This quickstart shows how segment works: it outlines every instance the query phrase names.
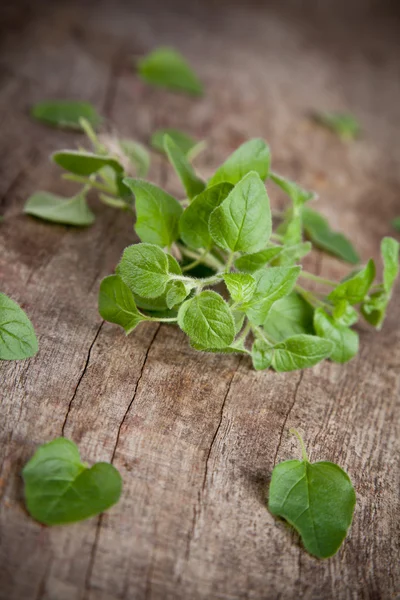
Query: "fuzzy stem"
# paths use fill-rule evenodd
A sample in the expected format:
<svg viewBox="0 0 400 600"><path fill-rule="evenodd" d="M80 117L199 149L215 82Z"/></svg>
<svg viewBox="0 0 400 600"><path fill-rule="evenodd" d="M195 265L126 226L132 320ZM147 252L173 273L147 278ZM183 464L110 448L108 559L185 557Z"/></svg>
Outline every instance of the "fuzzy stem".
<svg viewBox="0 0 400 600"><path fill-rule="evenodd" d="M300 434L295 428L292 428L288 431L292 434L296 436L299 442L301 447L302 457L304 462L309 462L308 456L306 450L303 440Z"/></svg>

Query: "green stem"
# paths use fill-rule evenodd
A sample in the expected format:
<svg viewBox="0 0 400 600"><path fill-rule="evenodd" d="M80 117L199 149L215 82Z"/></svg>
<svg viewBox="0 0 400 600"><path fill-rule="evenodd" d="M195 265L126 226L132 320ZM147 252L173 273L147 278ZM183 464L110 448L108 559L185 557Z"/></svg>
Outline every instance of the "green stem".
<svg viewBox="0 0 400 600"><path fill-rule="evenodd" d="M295 286L295 291L296 291L308 302L315 307L316 307L320 306L329 310L331 310L332 306L318 298L315 294L309 291L298 285Z"/></svg>
<svg viewBox="0 0 400 600"><path fill-rule="evenodd" d="M258 327L252 324L251 329L256 337L257 337L272 347L273 347L275 342L269 339L268 338L264 332Z"/></svg>
<svg viewBox="0 0 400 600"><path fill-rule="evenodd" d="M319 276L306 271L301 271L300 274L300 278L304 278L330 287L336 287L339 283Z"/></svg>
<svg viewBox="0 0 400 600"><path fill-rule="evenodd" d="M150 317L146 316L146 320L148 321L159 322L166 322L164 323L173 322L177 322L178 319L176 318L166 318Z"/></svg>
<svg viewBox="0 0 400 600"><path fill-rule="evenodd" d="M284 237L280 235L275 233L271 233L270 239L273 240L280 242L284 242Z"/></svg>
<svg viewBox="0 0 400 600"><path fill-rule="evenodd" d="M221 262L211 255L204 257L202 263L217 271L221 270L225 266ZM177 245L182 254L187 257L196 260L200 257L200 254L187 248L187 247L182 244L177 243Z"/></svg>
<svg viewBox="0 0 400 600"><path fill-rule="evenodd" d="M225 271L227 273L229 273L233 263L235 254L233 251L229 254L227 261L226 260Z"/></svg>
<svg viewBox="0 0 400 600"><path fill-rule="evenodd" d="M294 428L292 428L288 431L292 434L296 436L299 442L301 447L302 457L304 462L309 462L309 461L305 446L302 438L298 431Z"/></svg>
<svg viewBox="0 0 400 600"><path fill-rule="evenodd" d="M102 184L94 180L85 177L72 174L64 174L63 179L83 184L88 185L101 191L113 195L114 191L110 186Z"/></svg>
<svg viewBox="0 0 400 600"><path fill-rule="evenodd" d="M243 342L247 337L250 332L252 327L250 322L248 320L245 326L242 331L238 337L236 341L239 342Z"/></svg>
<svg viewBox="0 0 400 600"><path fill-rule="evenodd" d="M184 272L190 270L203 262L209 252L209 248L207 248L199 257L190 263L182 267L182 271Z"/></svg>

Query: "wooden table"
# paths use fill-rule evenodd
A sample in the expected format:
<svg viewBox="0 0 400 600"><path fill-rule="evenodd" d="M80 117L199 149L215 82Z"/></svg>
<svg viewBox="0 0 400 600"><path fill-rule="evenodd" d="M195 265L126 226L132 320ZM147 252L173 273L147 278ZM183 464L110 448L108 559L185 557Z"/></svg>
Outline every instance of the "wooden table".
<svg viewBox="0 0 400 600"><path fill-rule="evenodd" d="M80 135L49 129L29 119L28 108L33 102L50 98L80 98L92 101L122 135L146 142L153 131L160 126L179 127L210 143L208 149L195 163L205 177L242 141L258 135L271 144L275 169L320 193L320 210L355 240L363 258L378 257L380 237L391 233L390 220L400 212L400 99L398 22L385 3L310 2L307 11L297 3L189 3L145 2L6 3L3 7L0 62L1 172L0 288L21 303L31 317L39 337L40 352L33 360L1 363L0 474L0 597L7 600L322 599L390 599L399 593L399 474L400 288L380 334L362 325L360 355L344 367L327 361L312 370L283 374L253 371L247 357L209 355L192 352L183 333L168 325L144 324L127 338L118 327L102 322L96 307L100 279L113 271L124 247L134 241L131 219L91 199L97 218L94 226L85 230L47 224L21 214L25 199L38 188L68 194L75 189L47 159L51 151L84 142ZM296 441L287 434L291 425L303 432L311 460L329 459L343 466L354 480L358 501L351 533L339 553L327 562L314 559L301 548L298 537L266 511L266 492L274 463L300 455ZM120 471L125 485L120 503L105 515L72 526L48 528L35 523L24 511L20 471L39 444L63 434L77 443L85 461L111 461ZM165 44L176 46L189 58L206 85L206 96L198 100L145 86L134 73L131 57ZM363 124L364 134L356 143L345 144L307 118L312 109L342 109L354 112ZM181 188L162 158L154 155L151 178L179 196ZM344 273L343 265L318 253L310 261L311 269L334 276ZM284 200L269 186L276 207Z"/></svg>

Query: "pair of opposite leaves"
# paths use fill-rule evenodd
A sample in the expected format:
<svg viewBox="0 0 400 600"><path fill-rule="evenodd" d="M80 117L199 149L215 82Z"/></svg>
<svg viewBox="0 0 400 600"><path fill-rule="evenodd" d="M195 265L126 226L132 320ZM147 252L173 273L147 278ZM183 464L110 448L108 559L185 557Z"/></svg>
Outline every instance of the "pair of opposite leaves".
<svg viewBox="0 0 400 600"><path fill-rule="evenodd" d="M269 493L269 508L272 514L283 517L298 530L307 551L320 558L326 558L336 553L344 539L351 522L355 503L355 493L348 475L334 463L324 461L311 464L305 452L303 443L300 437L303 453L303 460L291 460L280 463L273 470ZM122 489L122 480L116 468L107 463L96 463L91 469L81 461L78 449L74 443L64 438L59 438L40 447L23 470L26 503L29 513L39 522L49 525L64 524L79 521L96 515L111 507L119 500Z"/></svg>

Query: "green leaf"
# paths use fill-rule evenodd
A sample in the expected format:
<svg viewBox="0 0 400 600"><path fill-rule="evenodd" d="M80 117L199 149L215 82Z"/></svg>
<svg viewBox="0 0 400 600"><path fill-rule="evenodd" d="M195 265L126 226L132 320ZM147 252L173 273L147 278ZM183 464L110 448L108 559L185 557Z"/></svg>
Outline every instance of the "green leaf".
<svg viewBox="0 0 400 600"><path fill-rule="evenodd" d="M352 307L346 300L341 300L334 306L332 315L334 319L337 324L349 327L357 322L359 317L357 310Z"/></svg>
<svg viewBox="0 0 400 600"><path fill-rule="evenodd" d="M384 237L381 243L381 251L384 268L383 275L383 282L384 290L389 294L391 294L393 286L399 274L399 252L400 244L394 239L390 237Z"/></svg>
<svg viewBox="0 0 400 600"><path fill-rule="evenodd" d="M134 167L139 178L144 178L147 176L150 166L150 155L144 145L136 141L127 139L123 139L118 141L121 149L124 154L129 160Z"/></svg>
<svg viewBox="0 0 400 600"><path fill-rule="evenodd" d="M220 295L213 291L203 291L181 305L178 314L178 323L181 328L189 337L192 343L197 344L205 348L222 349L231 345L235 336L235 324L233 316L227 304Z"/></svg>
<svg viewBox="0 0 400 600"><path fill-rule="evenodd" d="M197 176L192 166L188 161L185 154L181 150L177 144L167 135L164 139L164 146L168 157L182 183L187 195L190 200L202 192L205 188L205 183L199 178Z"/></svg>
<svg viewBox="0 0 400 600"><path fill-rule="evenodd" d="M294 264L311 252L312 248L312 244L309 242L303 242L290 245L284 245L280 253L277 258L272 261L272 265L288 266Z"/></svg>
<svg viewBox="0 0 400 600"><path fill-rule="evenodd" d="M127 335L134 330L139 323L146 320L146 317L138 311L132 292L119 276L115 275L111 275L102 280L100 286L98 303L100 316L106 321L117 324L124 328Z"/></svg>
<svg viewBox="0 0 400 600"><path fill-rule="evenodd" d="M270 237L272 224L269 199L264 185L256 172L250 172L238 183L223 202L211 213L209 223L210 234L219 247L233 251L252 252L260 250L266 246Z"/></svg>
<svg viewBox="0 0 400 600"><path fill-rule="evenodd" d="M252 360L253 365L255 370L264 370L269 368L271 364L273 356L273 349L270 345L265 342L261 340L257 339L253 344L251 352Z"/></svg>
<svg viewBox="0 0 400 600"><path fill-rule="evenodd" d="M367 294L375 278L375 265L372 259L370 259L366 266L351 277L341 283L329 294L328 299L332 301L335 304L342 300L346 300L349 304L354 305L362 302L364 298Z"/></svg>
<svg viewBox="0 0 400 600"><path fill-rule="evenodd" d="M65 150L56 152L51 156L54 162L66 170L77 175L88 176L107 166L111 168L117 173L123 173L123 168L117 160L113 158L84 151Z"/></svg>
<svg viewBox="0 0 400 600"><path fill-rule="evenodd" d="M162 247L170 247L173 242L179 237L179 220L182 213L182 208L178 201L174 198L155 185L141 180L129 178L125 178L124 183L135 195L137 221L136 219L135 230L142 241L158 245Z"/></svg>
<svg viewBox="0 0 400 600"><path fill-rule="evenodd" d="M243 304L241 309L245 311L251 322L256 325L262 325L265 321L272 306L276 301L285 296L291 292L300 273L301 267L271 267L252 273L257 285L256 290L250 302Z"/></svg>
<svg viewBox="0 0 400 600"><path fill-rule="evenodd" d="M208 183L208 186L223 182L228 182L234 185L243 179L250 172L255 171L263 181L268 177L269 173L271 159L269 146L261 139L255 138L244 143L238 148L231 155L215 173Z"/></svg>
<svg viewBox="0 0 400 600"><path fill-rule="evenodd" d="M197 147L203 146L203 142L198 142L187 134L177 129L169 128L161 129L153 133L150 143L153 148L163 154L167 154L164 145L164 137L167 136L172 139L186 157L192 157Z"/></svg>
<svg viewBox="0 0 400 600"><path fill-rule="evenodd" d="M167 284L166 303L168 308L171 309L182 303L190 293L194 286L189 283L180 281L172 281Z"/></svg>
<svg viewBox="0 0 400 600"><path fill-rule="evenodd" d="M267 336L278 342L297 334L314 334L313 320L314 310L304 298L295 292L293 292L288 295L275 302L270 309L267 317L263 324Z"/></svg>
<svg viewBox="0 0 400 600"><path fill-rule="evenodd" d="M102 123L102 118L97 112L94 106L87 102L75 101L54 100L52 101L43 101L36 104L32 107L31 113L34 118L47 124L53 126L78 130L83 130L79 120L83 118L87 120L93 128L97 128Z"/></svg>
<svg viewBox="0 0 400 600"><path fill-rule="evenodd" d="M396 217L396 218L392 220L392 225L395 230L400 231L400 217Z"/></svg>
<svg viewBox="0 0 400 600"><path fill-rule="evenodd" d="M138 62L138 73L143 80L150 84L166 88L175 91L184 92L192 95L199 96L203 94L203 87L199 79L183 56L175 50L167 47L161 47L156 49Z"/></svg>
<svg viewBox="0 0 400 600"><path fill-rule="evenodd" d="M281 188L291 199L295 207L300 207L312 199L316 197L316 193L304 189L298 185L294 182L279 175L277 173L271 172L270 175L271 180Z"/></svg>
<svg viewBox="0 0 400 600"><path fill-rule="evenodd" d="M72 198L65 198L43 191L38 191L29 197L24 207L25 213L44 220L68 225L81 226L87 226L93 224L95 217L87 204L84 190Z"/></svg>
<svg viewBox="0 0 400 600"><path fill-rule="evenodd" d="M179 265L172 256L168 255L161 250L158 246L146 243L141 243L129 246L125 249L120 262L117 268L117 273L128 287L136 294L145 298L156 298L164 293L167 284L171 278L171 273L176 274L180 271Z"/></svg>
<svg viewBox="0 0 400 600"><path fill-rule="evenodd" d="M32 324L25 313L19 305L3 293L0 293L0 360L22 360L34 356L38 351L38 344Z"/></svg>
<svg viewBox="0 0 400 600"><path fill-rule="evenodd" d="M385 318L387 307L391 297L384 291L380 290L367 296L361 306L361 312L366 321L379 330L381 329Z"/></svg>
<svg viewBox="0 0 400 600"><path fill-rule="evenodd" d="M256 281L250 274L236 273L229 273L224 275L224 280L231 297L235 303L249 302L254 294L256 287Z"/></svg>
<svg viewBox="0 0 400 600"><path fill-rule="evenodd" d="M342 140L347 141L355 139L360 133L360 126L357 120L351 114L331 112L321 112L315 114L315 120L319 123L338 135Z"/></svg>
<svg viewBox="0 0 400 600"><path fill-rule="evenodd" d="M344 363L349 361L357 354L359 345L359 337L357 333L344 325L340 325L321 308L315 309L314 320L314 325L317 335L322 338L329 340L333 343L334 347L330 357L334 361L340 363Z"/></svg>
<svg viewBox="0 0 400 600"><path fill-rule="evenodd" d="M273 349L272 366L276 372L284 372L311 367L330 356L333 350L333 342L316 336L311 335L299 334L291 337L280 343L275 345Z"/></svg>
<svg viewBox="0 0 400 600"><path fill-rule="evenodd" d="M190 247L195 248L209 248L212 244L212 240L208 226L210 215L215 208L221 204L229 194L233 188L232 184L226 183L221 183L208 188L198 195L184 211L180 219L179 227L182 240Z"/></svg>
<svg viewBox="0 0 400 600"><path fill-rule="evenodd" d="M333 463L325 461L310 463L306 454L302 440L297 432L290 430L299 437L303 452L303 460L290 460L279 463L273 470L269 492L269 500L268 507L271 513L288 521L298 532L307 551L318 558L328 558L337 552L345 538L352 521L356 500L355 492L350 479L346 472L337 465Z"/></svg>
<svg viewBox="0 0 400 600"><path fill-rule="evenodd" d="M36 520L47 525L56 525L70 523L86 519L95 516L111 507L119 500L122 489L122 481L119 473L111 464L99 462L89 469L81 460L78 449L72 441L64 438L58 438L39 447L35 454L25 466L22 473L25 486L24 492L27 509L31 516Z"/></svg>
<svg viewBox="0 0 400 600"><path fill-rule="evenodd" d="M359 264L360 258L352 244L343 234L332 231L327 220L318 213L308 208L304 208L302 212L303 225L307 235L315 246L351 264Z"/></svg>
<svg viewBox="0 0 400 600"><path fill-rule="evenodd" d="M272 262L282 251L284 247L277 246L262 250L258 252L244 255L240 257L235 260L235 265L238 270L243 272L252 273L258 270Z"/></svg>

